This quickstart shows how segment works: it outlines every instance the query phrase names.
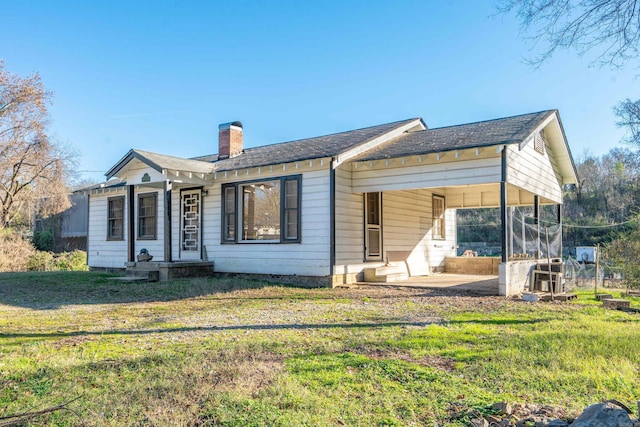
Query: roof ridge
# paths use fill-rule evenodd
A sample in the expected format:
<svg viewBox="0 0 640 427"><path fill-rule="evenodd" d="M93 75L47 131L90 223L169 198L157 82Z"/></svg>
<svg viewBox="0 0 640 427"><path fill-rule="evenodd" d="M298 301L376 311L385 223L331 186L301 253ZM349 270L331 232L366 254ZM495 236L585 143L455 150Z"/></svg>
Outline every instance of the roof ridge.
<svg viewBox="0 0 640 427"><path fill-rule="evenodd" d="M148 154L177 159L182 160L192 161L196 161L204 163L210 163L202 160L199 160L198 157L203 157L205 156L191 157L193 158L186 157L182 157L166 154L150 151L137 149L133 149L130 151L136 152L142 154Z"/></svg>
<svg viewBox="0 0 640 427"><path fill-rule="evenodd" d="M424 130L416 131L421 132L434 130L438 130L457 127L487 123L503 120L512 119L525 116L534 115L542 113L548 113L557 112L559 109L552 109L548 110L543 110L535 112L521 114L499 118L484 120L460 124L429 128Z"/></svg>
<svg viewBox="0 0 640 427"><path fill-rule="evenodd" d="M268 146L269 147L296 142L319 138L323 138L346 133L353 132L385 126L409 122L415 120L421 120L421 117L415 117L413 118L405 119L381 124L369 126L362 127L343 131L303 138L269 144L244 149L243 152L252 151L257 149L261 149ZM196 160L200 158L213 157L220 153L213 153L211 154L197 156L190 158Z"/></svg>

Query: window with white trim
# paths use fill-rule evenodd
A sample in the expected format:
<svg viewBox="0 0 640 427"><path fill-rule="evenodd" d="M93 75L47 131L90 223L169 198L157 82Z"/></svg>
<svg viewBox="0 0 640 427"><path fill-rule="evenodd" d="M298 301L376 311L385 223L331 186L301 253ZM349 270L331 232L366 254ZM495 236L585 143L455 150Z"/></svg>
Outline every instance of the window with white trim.
<svg viewBox="0 0 640 427"><path fill-rule="evenodd" d="M125 199L124 195L119 197L114 197L108 198L108 217L107 240L124 240L124 205Z"/></svg>
<svg viewBox="0 0 640 427"><path fill-rule="evenodd" d="M155 240L157 237L157 193L147 193L138 195L138 240Z"/></svg>
<svg viewBox="0 0 640 427"><path fill-rule="evenodd" d="M442 196L432 195L432 237L435 239L445 239L445 198Z"/></svg>
<svg viewBox="0 0 640 427"><path fill-rule="evenodd" d="M382 193L378 192L364 193L365 221L365 260L382 260Z"/></svg>

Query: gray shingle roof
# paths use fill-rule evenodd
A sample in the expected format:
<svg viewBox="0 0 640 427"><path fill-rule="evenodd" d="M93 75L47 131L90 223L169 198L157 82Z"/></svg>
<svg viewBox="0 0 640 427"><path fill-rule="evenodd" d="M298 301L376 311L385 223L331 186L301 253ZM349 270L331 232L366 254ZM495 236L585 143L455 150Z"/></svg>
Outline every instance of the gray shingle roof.
<svg viewBox="0 0 640 427"><path fill-rule="evenodd" d="M269 145L253 148L245 149L242 154L232 158L218 160L217 154L208 156L196 157L193 161L213 162L215 171L228 171L238 169L264 166L336 156L355 147L385 134L399 127L419 119L414 118L395 122L359 129L322 136Z"/></svg>
<svg viewBox="0 0 640 427"><path fill-rule="evenodd" d="M433 153L469 148L474 148L523 142L549 115L555 114L557 110L549 110L504 118L459 125L425 130L406 133L377 148L367 151L352 161L364 161L375 160Z"/></svg>
<svg viewBox="0 0 640 427"><path fill-rule="evenodd" d="M151 167L160 172L164 169L193 172L198 173L207 173L212 172L214 168L212 164L207 162L170 156L136 149L132 149L114 166L105 174L108 179L112 177L130 161L135 158L140 160Z"/></svg>

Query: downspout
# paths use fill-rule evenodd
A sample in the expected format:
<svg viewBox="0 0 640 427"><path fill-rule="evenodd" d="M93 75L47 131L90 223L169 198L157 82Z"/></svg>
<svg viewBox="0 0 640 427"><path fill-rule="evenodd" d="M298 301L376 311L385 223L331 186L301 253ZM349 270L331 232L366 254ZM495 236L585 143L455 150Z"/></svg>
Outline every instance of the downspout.
<svg viewBox="0 0 640 427"><path fill-rule="evenodd" d="M336 222L335 203L336 190L335 181L335 166L336 162L335 157L331 158L329 175L330 181L330 267L330 271L329 269L331 284L333 285L334 266L336 257L335 236L335 226Z"/></svg>
<svg viewBox="0 0 640 427"><path fill-rule="evenodd" d="M501 235L502 263L506 263L508 260L508 255L507 251L508 247L507 238L508 215L507 206L507 146L504 144L501 154L501 171L500 194L500 207L501 229Z"/></svg>

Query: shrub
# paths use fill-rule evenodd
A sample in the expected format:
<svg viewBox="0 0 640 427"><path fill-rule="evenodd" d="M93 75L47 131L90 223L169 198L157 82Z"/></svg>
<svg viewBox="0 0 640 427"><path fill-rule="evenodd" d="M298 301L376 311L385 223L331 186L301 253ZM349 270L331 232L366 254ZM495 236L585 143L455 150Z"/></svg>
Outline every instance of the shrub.
<svg viewBox="0 0 640 427"><path fill-rule="evenodd" d="M37 250L42 251L53 251L55 243L53 233L48 230L35 230L33 236L33 244Z"/></svg>
<svg viewBox="0 0 640 427"><path fill-rule="evenodd" d="M640 228L636 227L618 235L615 239L605 246L604 250L605 260L613 263L622 274L624 284L630 288L640 288ZM640 222L640 216L636 221Z"/></svg>
<svg viewBox="0 0 640 427"><path fill-rule="evenodd" d="M16 231L9 229L0 229L0 272L5 272L26 271L28 262L31 256L36 252L31 242L23 237Z"/></svg>
<svg viewBox="0 0 640 427"><path fill-rule="evenodd" d="M54 257L53 253L49 252L41 251L37 251L28 258L27 265L27 271L52 271L52 267L54 266Z"/></svg>
<svg viewBox="0 0 640 427"><path fill-rule="evenodd" d="M78 250L71 252L64 252L59 254L55 254L51 252L41 251L37 251L29 257L27 264L27 270L32 271L87 271L88 267L86 264L86 252Z"/></svg>
<svg viewBox="0 0 640 427"><path fill-rule="evenodd" d="M87 271L88 267L86 264L86 252L78 250L56 254L50 251L36 250L32 241L46 242L48 238L47 235L52 237L51 233L45 232L39 232L40 237L34 236L33 240L27 238L21 235L18 231L5 228L0 228L0 272L41 271Z"/></svg>
<svg viewBox="0 0 640 427"><path fill-rule="evenodd" d="M65 252L58 254L55 259L56 269L62 271L87 271L88 267L86 264L86 257L87 255L85 251L77 250L70 252Z"/></svg>

